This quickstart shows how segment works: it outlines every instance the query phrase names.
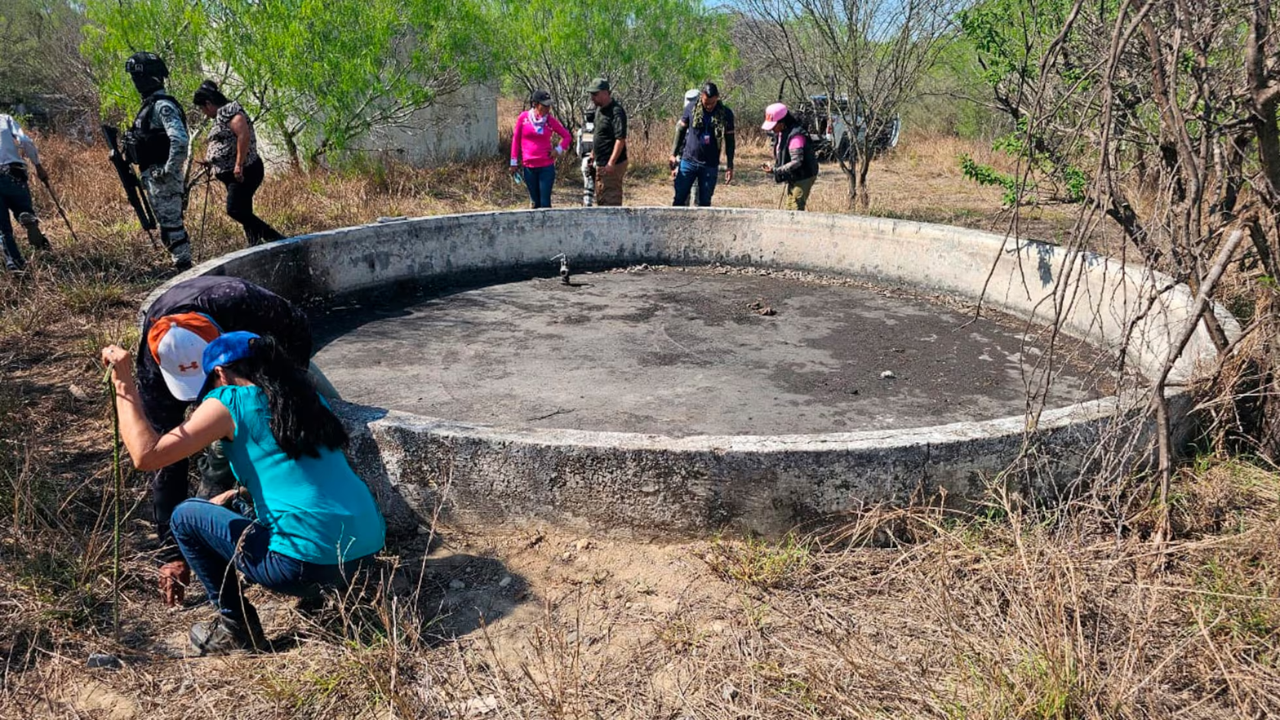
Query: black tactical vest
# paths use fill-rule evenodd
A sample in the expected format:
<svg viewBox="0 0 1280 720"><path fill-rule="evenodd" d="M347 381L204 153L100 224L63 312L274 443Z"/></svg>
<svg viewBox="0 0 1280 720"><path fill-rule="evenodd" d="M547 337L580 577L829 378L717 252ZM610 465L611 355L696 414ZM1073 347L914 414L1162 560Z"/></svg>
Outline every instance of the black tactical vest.
<svg viewBox="0 0 1280 720"><path fill-rule="evenodd" d="M179 118L185 127L184 112L180 103L171 96L158 92L147 96L143 101L142 107L136 116L132 127L126 134L124 140L124 151L128 160L144 170L156 165L163 165L168 161L170 149L170 141L162 124L154 122L153 107L158 100L167 100L173 102L178 109Z"/></svg>
<svg viewBox="0 0 1280 720"><path fill-rule="evenodd" d="M778 180L788 182L798 182L818 175L819 168L812 138L807 138L800 167L786 177ZM781 140L778 151L778 166L782 166L792 161L790 146L790 141L798 135L804 135L806 132L804 126L798 125L789 130L785 138Z"/></svg>

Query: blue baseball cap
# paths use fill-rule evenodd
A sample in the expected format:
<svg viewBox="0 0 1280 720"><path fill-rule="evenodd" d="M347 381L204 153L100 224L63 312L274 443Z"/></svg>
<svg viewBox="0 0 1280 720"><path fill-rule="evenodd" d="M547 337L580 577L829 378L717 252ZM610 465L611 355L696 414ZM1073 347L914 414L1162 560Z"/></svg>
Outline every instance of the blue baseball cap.
<svg viewBox="0 0 1280 720"><path fill-rule="evenodd" d="M208 376L216 368L246 358L254 353L250 342L260 339L260 335L245 331L236 331L222 334L207 345L202 354L201 365Z"/></svg>

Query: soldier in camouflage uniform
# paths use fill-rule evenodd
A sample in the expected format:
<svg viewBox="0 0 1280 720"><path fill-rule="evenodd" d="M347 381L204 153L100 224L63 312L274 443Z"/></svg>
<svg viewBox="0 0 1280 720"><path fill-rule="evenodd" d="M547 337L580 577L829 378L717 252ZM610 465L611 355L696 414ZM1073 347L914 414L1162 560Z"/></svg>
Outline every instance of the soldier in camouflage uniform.
<svg viewBox="0 0 1280 720"><path fill-rule="evenodd" d="M151 52L138 52L129 58L125 67L144 102L125 138L125 151L131 161L139 166L141 178L160 229L161 240L171 255L176 269L185 270L192 265L191 250L183 219L185 192L184 182L189 137L183 111L177 100L165 92L164 81L169 75L167 67L161 58Z"/></svg>

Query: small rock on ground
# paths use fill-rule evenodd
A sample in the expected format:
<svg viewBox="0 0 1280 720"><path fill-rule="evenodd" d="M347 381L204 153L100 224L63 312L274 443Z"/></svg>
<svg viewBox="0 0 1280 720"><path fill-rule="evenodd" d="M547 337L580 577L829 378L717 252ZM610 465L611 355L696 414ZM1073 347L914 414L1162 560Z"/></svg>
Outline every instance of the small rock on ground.
<svg viewBox="0 0 1280 720"><path fill-rule="evenodd" d="M87 667L92 668L119 669L122 665L121 661L115 656L105 653L94 653L89 655L86 663Z"/></svg>

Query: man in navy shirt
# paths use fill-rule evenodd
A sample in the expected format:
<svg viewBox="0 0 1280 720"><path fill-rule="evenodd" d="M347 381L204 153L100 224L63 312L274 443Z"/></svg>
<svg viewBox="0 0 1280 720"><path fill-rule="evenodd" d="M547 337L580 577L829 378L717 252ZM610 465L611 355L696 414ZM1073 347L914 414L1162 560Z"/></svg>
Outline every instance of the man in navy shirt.
<svg viewBox="0 0 1280 720"><path fill-rule="evenodd" d="M719 90L713 82L702 85L698 100L687 105L677 127L671 159L675 193L673 206L688 206L692 186L697 183L696 205L703 207L710 206L718 178L721 149L723 148L726 162L725 183L732 182L735 145L734 113L719 100Z"/></svg>

